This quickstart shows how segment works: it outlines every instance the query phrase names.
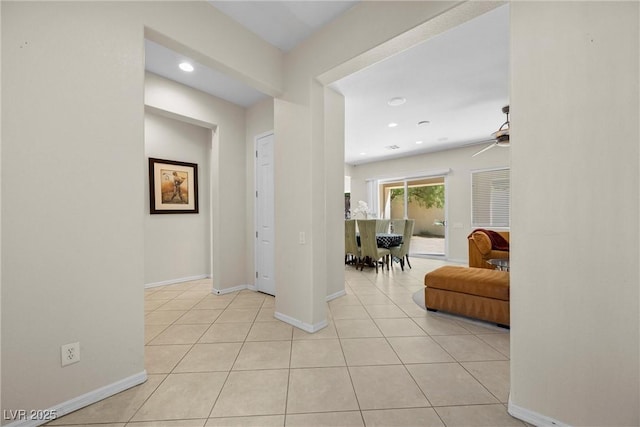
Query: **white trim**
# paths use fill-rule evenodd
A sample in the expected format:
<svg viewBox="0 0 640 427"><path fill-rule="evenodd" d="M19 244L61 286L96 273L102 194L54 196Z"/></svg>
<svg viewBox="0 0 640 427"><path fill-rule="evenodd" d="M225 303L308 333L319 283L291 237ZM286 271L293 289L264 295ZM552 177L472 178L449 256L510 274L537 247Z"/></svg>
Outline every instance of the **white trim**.
<svg viewBox="0 0 640 427"><path fill-rule="evenodd" d="M346 294L346 289L345 291L344 289L327 296L326 299L327 302L331 301L342 296L345 296Z"/></svg>
<svg viewBox="0 0 640 427"><path fill-rule="evenodd" d="M145 113L149 113L176 120L193 125L204 128L212 130L214 133L217 129L218 125L211 122L199 120L190 116L186 116L178 113L161 108L149 105L145 103L144 107Z"/></svg>
<svg viewBox="0 0 640 427"><path fill-rule="evenodd" d="M444 210L444 219L445 223L444 228L444 254L445 259L448 259L450 254L450 244L449 239L450 235L449 228L449 200L450 194L449 185L450 187L449 181L450 179L448 175L443 176L444 186L445 199Z"/></svg>
<svg viewBox="0 0 640 427"><path fill-rule="evenodd" d="M146 284L144 286L145 289L150 288L161 286L176 284L190 281L206 279L211 278L211 275L205 274L201 275L187 277L174 279Z"/></svg>
<svg viewBox="0 0 640 427"><path fill-rule="evenodd" d="M71 399L47 409L37 412L50 413L55 413L57 419L72 412L92 404L143 383L147 381L147 374L145 370L139 373ZM46 423L53 420L42 420L29 419L25 420L17 420L4 426L5 427L35 427Z"/></svg>
<svg viewBox="0 0 640 427"><path fill-rule="evenodd" d="M379 185L378 180L374 179L366 179L367 193L366 202L369 209L369 212L374 214L376 219L380 216L379 207Z"/></svg>
<svg viewBox="0 0 640 427"><path fill-rule="evenodd" d="M408 215L409 201L409 188L408 179L404 179L403 184L403 217L405 220L409 219ZM405 225L406 227L406 223L405 221Z"/></svg>
<svg viewBox="0 0 640 427"><path fill-rule="evenodd" d="M214 268L214 255L215 251L214 238L215 229L214 224L214 211L215 213L214 205L216 201L213 196L213 190L217 177L213 167L216 163L215 154L216 156L216 150L219 145L218 142L217 126L216 129L212 130L210 137L209 150L209 189L211 193L209 200L209 218L207 218L209 229L209 270L212 274L209 276L213 278ZM218 278L220 274L218 271Z"/></svg>
<svg viewBox="0 0 640 427"><path fill-rule="evenodd" d="M328 326L328 323L326 319L322 321L315 324L309 324L279 312L275 312L274 316L275 318L307 332L312 333L316 332Z"/></svg>
<svg viewBox="0 0 640 427"><path fill-rule="evenodd" d="M418 172L413 172L410 174L402 176L395 175L381 175L375 178L369 178L369 180L377 180L382 183L405 180L411 180L423 178L429 178L444 177L448 175L452 172L452 168L446 168L442 169L434 170Z"/></svg>
<svg viewBox="0 0 640 427"><path fill-rule="evenodd" d="M212 289L212 293L218 295L222 295L231 293L247 289L253 285L239 285L231 288L221 289L214 288Z"/></svg>
<svg viewBox="0 0 640 427"><path fill-rule="evenodd" d="M444 247L442 253L434 254L423 254L409 253L410 256L423 257L432 257L448 259L449 255L449 199L450 195L449 186L449 174L453 171L449 168L431 171L419 176L414 174L399 178L379 180L378 185L379 193L383 192L380 187L390 183L396 184L402 181L403 187L403 218L408 220L409 204L409 187L412 185L418 187L425 184L413 184L425 180L432 180L441 179L444 190L444 195L445 201L443 210L444 214L443 219L445 223L444 228ZM385 207L385 211L388 207L390 213L390 202L389 205Z"/></svg>
<svg viewBox="0 0 640 427"><path fill-rule="evenodd" d="M511 399L509 396L508 409L508 413L513 416L521 420L539 427L571 427L570 425L551 418L549 417L518 406L512 403Z"/></svg>

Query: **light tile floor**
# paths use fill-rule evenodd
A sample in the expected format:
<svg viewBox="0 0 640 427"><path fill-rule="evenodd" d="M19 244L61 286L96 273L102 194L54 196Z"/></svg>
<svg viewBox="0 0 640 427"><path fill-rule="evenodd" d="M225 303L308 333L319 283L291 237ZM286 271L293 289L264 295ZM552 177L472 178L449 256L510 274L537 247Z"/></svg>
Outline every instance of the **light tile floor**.
<svg viewBox="0 0 640 427"><path fill-rule="evenodd" d="M426 312L413 301L413 294L423 289L423 274L443 265L443 261L412 258L412 268L401 271L396 263L391 272L366 269L362 272L345 265L346 295L328 303L329 326L312 335L274 319L275 298L247 290L221 296L210 294L211 281L201 280L145 290L145 366L149 376L145 383L49 423L58 426L100 425L114 427L315 426L525 426L522 422L509 416L506 410L509 388L509 331L495 326L450 315Z"/></svg>

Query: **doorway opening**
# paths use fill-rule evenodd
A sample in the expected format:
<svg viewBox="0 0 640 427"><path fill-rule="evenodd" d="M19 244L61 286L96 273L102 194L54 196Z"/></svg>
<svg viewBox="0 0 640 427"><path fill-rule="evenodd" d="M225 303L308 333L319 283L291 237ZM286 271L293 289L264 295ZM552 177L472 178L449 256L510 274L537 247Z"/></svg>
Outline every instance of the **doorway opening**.
<svg viewBox="0 0 640 427"><path fill-rule="evenodd" d="M415 222L409 256L436 257L444 257L446 253L446 205L445 176L404 179L384 182L379 185L383 216L389 219L414 219Z"/></svg>

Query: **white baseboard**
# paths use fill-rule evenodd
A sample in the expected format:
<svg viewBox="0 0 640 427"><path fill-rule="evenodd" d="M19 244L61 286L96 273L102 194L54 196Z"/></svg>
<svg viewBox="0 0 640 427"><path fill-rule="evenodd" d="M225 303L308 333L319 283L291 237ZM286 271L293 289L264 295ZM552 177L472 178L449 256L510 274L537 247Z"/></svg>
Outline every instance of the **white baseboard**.
<svg viewBox="0 0 640 427"><path fill-rule="evenodd" d="M239 285L231 288L221 289L214 288L212 289L212 293L218 295L222 295L239 291L247 289L253 285Z"/></svg>
<svg viewBox="0 0 640 427"><path fill-rule="evenodd" d="M247 285L241 285L226 289L221 289L213 288L211 292L217 295L222 295L242 290L246 289L253 291L258 292L257 286L249 284ZM346 290L342 290L337 292L326 297L326 301L328 302L332 300L340 297L346 295Z"/></svg>
<svg viewBox="0 0 640 427"><path fill-rule="evenodd" d="M44 410L33 411L42 414L56 414L57 419L72 412L109 397L135 386L144 383L147 379L147 374L145 370L139 373L97 389ZM35 427L46 423L52 421L52 419L42 420L44 419L28 419L15 420L3 427Z"/></svg>
<svg viewBox="0 0 640 427"><path fill-rule="evenodd" d="M509 397L508 408L508 413L514 417L533 425L540 427L570 427L570 425L564 423L546 416L527 409L518 406L512 403Z"/></svg>
<svg viewBox="0 0 640 427"><path fill-rule="evenodd" d="M275 312L274 316L275 318L307 332L312 333L316 332L329 325L326 319L322 321L315 324L309 324L284 314L277 312Z"/></svg>
<svg viewBox="0 0 640 427"><path fill-rule="evenodd" d="M327 303L328 302L335 299L340 297L346 295L346 290L342 290L327 296L326 299Z"/></svg>
<svg viewBox="0 0 640 427"><path fill-rule="evenodd" d="M200 275L181 278L174 279L146 284L144 285L145 289L150 288L161 286L176 284L191 281L204 279L211 278L211 275L203 274L205 275Z"/></svg>

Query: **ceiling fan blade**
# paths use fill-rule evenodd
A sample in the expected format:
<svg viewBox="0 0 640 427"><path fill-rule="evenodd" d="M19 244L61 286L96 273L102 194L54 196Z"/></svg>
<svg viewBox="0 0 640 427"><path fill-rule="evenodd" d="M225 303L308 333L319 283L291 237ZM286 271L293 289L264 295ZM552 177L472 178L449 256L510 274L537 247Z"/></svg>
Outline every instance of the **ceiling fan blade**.
<svg viewBox="0 0 640 427"><path fill-rule="evenodd" d="M490 145L486 147L472 155L472 157L474 157L496 146L497 144L497 142L495 142Z"/></svg>

